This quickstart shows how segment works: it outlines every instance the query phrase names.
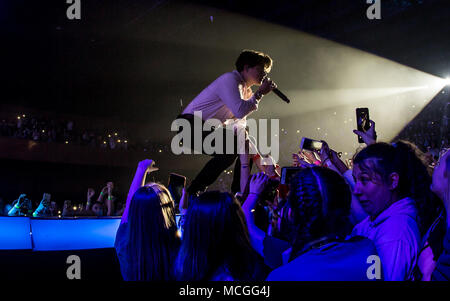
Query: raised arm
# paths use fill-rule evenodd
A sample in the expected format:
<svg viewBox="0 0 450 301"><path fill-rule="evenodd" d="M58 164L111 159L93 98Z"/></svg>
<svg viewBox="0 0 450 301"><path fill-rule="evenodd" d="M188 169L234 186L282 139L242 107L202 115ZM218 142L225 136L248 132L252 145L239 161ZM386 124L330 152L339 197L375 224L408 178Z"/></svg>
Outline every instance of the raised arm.
<svg viewBox="0 0 450 301"><path fill-rule="evenodd" d="M121 223L124 223L128 221L128 213L131 200L135 192L141 187L145 185L145 182L147 173L148 173L159 169L154 166L155 162L150 159L145 159L147 160L139 161L137 169L135 175L132 182L127 196L125 208L122 218Z"/></svg>
<svg viewBox="0 0 450 301"><path fill-rule="evenodd" d="M255 207L258 202L260 194L263 192L265 187L268 182L268 176L263 173L258 173L251 178L250 185L250 191L248 196L242 207L247 223L250 239L253 248L263 257L263 243L266 233L262 230L257 227L254 220L254 215L252 211Z"/></svg>
<svg viewBox="0 0 450 301"><path fill-rule="evenodd" d="M323 145L321 150L320 152L320 156L322 160L322 165L326 165L331 169L337 172L342 175L346 174L345 173L348 169L347 165L342 161L336 151L333 150L329 148L328 144L324 141L322 141Z"/></svg>
<svg viewBox="0 0 450 301"><path fill-rule="evenodd" d="M107 193L107 189L108 189L106 185L105 187L103 187L97 199L97 202L103 203L103 200L105 196Z"/></svg>
<svg viewBox="0 0 450 301"><path fill-rule="evenodd" d="M87 200L85 208L86 211L91 209L90 208L92 203L92 197L94 196L95 192L96 191L92 188L88 188L87 195Z"/></svg>
<svg viewBox="0 0 450 301"><path fill-rule="evenodd" d="M107 185L107 199L105 203L107 208L107 216L109 216L113 215L114 211L114 201L113 203L114 198L112 193L113 191L114 186L113 182L108 182Z"/></svg>

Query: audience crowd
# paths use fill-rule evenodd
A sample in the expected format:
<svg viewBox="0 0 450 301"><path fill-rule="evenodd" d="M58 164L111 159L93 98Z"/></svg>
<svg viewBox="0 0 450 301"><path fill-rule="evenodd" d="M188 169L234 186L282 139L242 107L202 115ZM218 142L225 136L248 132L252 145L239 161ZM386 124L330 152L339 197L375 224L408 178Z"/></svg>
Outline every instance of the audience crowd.
<svg viewBox="0 0 450 301"><path fill-rule="evenodd" d="M440 123L420 121L418 127L408 126L405 133L415 144L404 139L389 143L376 141L375 122L370 122L370 129L365 132L353 131L364 140L365 146L357 151L352 160L342 161L339 154L324 141L321 150L316 152L300 150L292 155L292 176L281 179L279 166L266 166L249 179L244 192L233 195L229 192L209 191L188 195L185 189L177 205L165 185L146 181L146 176L155 169L153 160L144 160L139 163L125 202L121 204L115 196L114 184L109 181L96 197L93 189L89 187L85 203L75 205L65 200L63 208L58 208L49 194L45 194L37 209L24 193L8 207L0 198L0 209L9 216L123 216L116 237L115 246L124 280L227 280L231 281L336 280L377 280L396 281L411 280L450 280L450 152L448 148L448 132L440 133ZM68 122L60 128L42 126L37 120L29 119L9 130L2 126L2 134L46 141L77 139L72 123ZM97 140L88 133L82 140Z"/></svg>
<svg viewBox="0 0 450 301"><path fill-rule="evenodd" d="M420 114L411 122L410 122L400 134L398 138L412 142L421 150L429 154L431 158L435 161L439 158L439 150L443 148L448 148L450 145L450 132L448 129L449 125L448 120L448 115L450 112L450 102L437 103L436 105L427 107L425 111Z"/></svg>
<svg viewBox="0 0 450 301"><path fill-rule="evenodd" d="M2 119L0 126L0 135L6 137L11 137L42 142L52 142L78 145L110 150L127 150L147 152L161 152L170 150L167 145L163 145L155 143L148 139L140 141L135 139L129 139L126 130L114 131L107 133L102 133L98 130L78 128L73 120L56 120L48 118L34 116L30 116L26 114L22 114L8 119Z"/></svg>
<svg viewBox="0 0 450 301"><path fill-rule="evenodd" d="M184 190L178 207L164 185L146 181L146 175L154 169L154 162L148 159L140 162L129 191L121 224L117 232L115 245L124 280L268 280L272 281L297 280L373 280L399 281L408 280L450 280L450 217L448 213L450 209L450 151L442 146L431 163L428 156L413 143L402 140L390 143L376 141L375 124L372 120L370 129L365 132L353 131L365 142L365 147L357 151L352 160L343 163L338 153L324 141L321 151L314 152L302 150L292 155L294 174L282 181L276 165L253 175L244 192L233 195L228 192L210 191L189 195ZM180 223L176 221L177 209L180 213Z"/></svg>
<svg viewBox="0 0 450 301"><path fill-rule="evenodd" d="M72 200L66 200L61 204L51 199L51 194L44 193L42 200L38 203L31 200L25 193L21 194L15 201L8 202L0 198L0 216L17 216L40 217L50 218L51 217L76 217L89 216L93 217L116 216L121 216L124 210L124 202L120 200L119 192L115 190L113 182L108 182L100 191L97 196L93 188L88 188L85 201L80 201L72 202Z"/></svg>

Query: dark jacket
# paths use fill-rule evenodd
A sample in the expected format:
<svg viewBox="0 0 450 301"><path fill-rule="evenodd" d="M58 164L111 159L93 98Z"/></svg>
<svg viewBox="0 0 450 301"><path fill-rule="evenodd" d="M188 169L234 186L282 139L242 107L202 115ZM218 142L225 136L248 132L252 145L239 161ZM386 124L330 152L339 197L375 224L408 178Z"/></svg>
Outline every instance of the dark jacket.
<svg viewBox="0 0 450 301"><path fill-rule="evenodd" d="M432 280L437 281L449 281L450 279L450 227L448 227L444 239L444 249L437 262L437 265L432 275Z"/></svg>

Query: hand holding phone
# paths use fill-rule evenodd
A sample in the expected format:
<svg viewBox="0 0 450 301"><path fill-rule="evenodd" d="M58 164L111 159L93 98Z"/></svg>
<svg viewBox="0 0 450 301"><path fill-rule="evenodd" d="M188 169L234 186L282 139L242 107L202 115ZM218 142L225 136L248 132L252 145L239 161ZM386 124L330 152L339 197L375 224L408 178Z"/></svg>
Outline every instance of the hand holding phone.
<svg viewBox="0 0 450 301"><path fill-rule="evenodd" d="M358 143L366 143L367 146L376 142L375 122L371 120L370 121L368 108L357 108L356 110L357 126L357 130L352 131L358 135Z"/></svg>
<svg viewBox="0 0 450 301"><path fill-rule="evenodd" d="M306 150L310 151L315 152L315 151L320 152L321 149L323 144L321 141L315 140L309 138L303 137L301 142L300 147L302 150Z"/></svg>
<svg viewBox="0 0 450 301"><path fill-rule="evenodd" d="M367 132L370 128L369 109L367 108L356 108L357 132L363 133ZM358 135L358 141L359 143L363 143L364 141L361 135Z"/></svg>
<svg viewBox="0 0 450 301"><path fill-rule="evenodd" d="M269 177L262 172L259 173L254 175L250 177L249 192L249 194L253 194L260 195L264 190L269 180Z"/></svg>
<svg viewBox="0 0 450 301"><path fill-rule="evenodd" d="M297 154L293 154L293 167L297 167L304 168L316 166L314 164L310 164L306 159L304 153L303 155L303 151L301 151Z"/></svg>

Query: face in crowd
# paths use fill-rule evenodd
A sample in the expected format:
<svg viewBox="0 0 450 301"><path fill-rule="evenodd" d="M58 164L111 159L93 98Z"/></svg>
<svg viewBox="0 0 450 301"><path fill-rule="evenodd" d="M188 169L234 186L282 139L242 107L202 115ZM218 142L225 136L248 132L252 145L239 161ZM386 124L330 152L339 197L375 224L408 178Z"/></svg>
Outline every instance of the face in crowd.
<svg viewBox="0 0 450 301"><path fill-rule="evenodd" d="M388 177L388 179L383 179L382 176L367 167L360 164L354 164L353 174L355 181L355 185L354 194L366 213L373 218L377 217L379 214L387 208L395 201L394 196L394 192L398 185L399 181L399 175L396 173L391 173ZM375 164L366 159L368 165Z"/></svg>
<svg viewBox="0 0 450 301"><path fill-rule="evenodd" d="M97 203L95 203L92 207L92 211L98 216L102 216L103 214L103 206L101 204Z"/></svg>

